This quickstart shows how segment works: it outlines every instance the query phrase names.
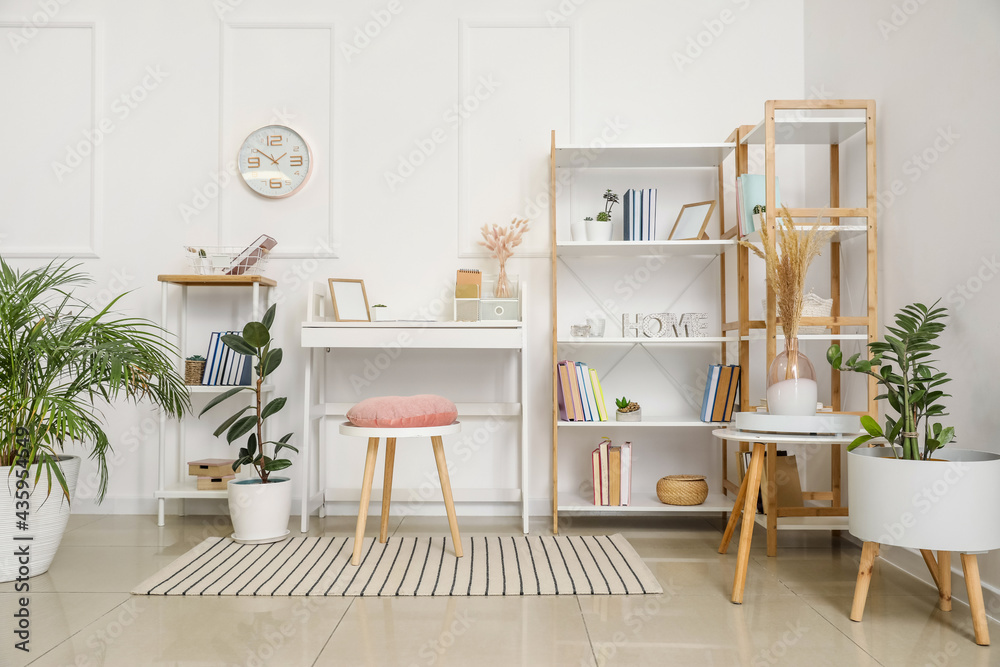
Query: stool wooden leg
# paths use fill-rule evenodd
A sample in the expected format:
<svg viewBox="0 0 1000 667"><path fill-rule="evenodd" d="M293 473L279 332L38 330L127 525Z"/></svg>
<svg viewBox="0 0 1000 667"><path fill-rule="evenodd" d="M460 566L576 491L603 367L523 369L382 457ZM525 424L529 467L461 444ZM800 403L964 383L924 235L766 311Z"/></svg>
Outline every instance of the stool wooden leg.
<svg viewBox="0 0 1000 667"><path fill-rule="evenodd" d="M863 546L853 602L850 617L852 621L860 622L862 619L874 565L878 543L866 541Z"/></svg>
<svg viewBox="0 0 1000 667"><path fill-rule="evenodd" d="M939 598L939 608L943 611L952 611L952 599L951 552L938 550L938 576Z"/></svg>
<svg viewBox="0 0 1000 667"><path fill-rule="evenodd" d="M391 494L396 438L386 438L386 453L382 502L380 532L379 539L380 543L385 543L387 539L389 514Z"/></svg>
<svg viewBox="0 0 1000 667"><path fill-rule="evenodd" d="M379 440L379 438L369 438L358 518L357 522L354 547L351 564L355 566L360 565L360 559L363 539L368 511Z"/></svg>
<svg viewBox="0 0 1000 667"><path fill-rule="evenodd" d="M431 436L434 453L435 457L451 532L457 557L463 557L462 547L453 500L452 491L445 458L442 438L438 436Z"/></svg>
<svg viewBox="0 0 1000 667"><path fill-rule="evenodd" d="M975 554L966 554L962 553L961 559L973 621L975 641L978 645L986 646L990 645L989 633L982 592L977 558Z"/></svg>

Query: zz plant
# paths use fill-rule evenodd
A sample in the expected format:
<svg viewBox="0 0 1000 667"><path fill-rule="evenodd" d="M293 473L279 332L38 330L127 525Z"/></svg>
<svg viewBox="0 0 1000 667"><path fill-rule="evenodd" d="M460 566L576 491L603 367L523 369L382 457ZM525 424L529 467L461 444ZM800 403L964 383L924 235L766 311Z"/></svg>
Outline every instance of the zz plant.
<svg viewBox="0 0 1000 667"><path fill-rule="evenodd" d="M208 403L200 413L199 417L228 398L244 391L254 392L256 399L253 404L243 407L224 421L213 434L218 438L224 431L229 445L246 435L246 445L240 448L238 459L233 464L233 471L243 465L252 465L262 484L268 483L270 473L284 469L291 465L291 460L278 457L283 448L298 452L297 448L287 443L294 433L287 433L276 441L263 441L263 428L265 420L280 411L286 403L286 397L274 398L264 406L262 398L262 387L265 381L280 365L282 358L282 349L272 347L270 328L274 320L276 305L272 305L259 322L249 322L244 326L242 334L227 334L222 337L223 343L232 351L252 357L256 380L252 385L236 387L221 394ZM272 455L267 455L267 445L274 445Z"/></svg>
<svg viewBox="0 0 1000 667"><path fill-rule="evenodd" d="M945 308L937 308L936 302L929 307L919 303L906 306L895 317L895 326L887 326L888 333L884 341L869 343L872 359L860 359L860 354L853 355L844 363L839 345L831 345L826 356L833 368L843 371L852 371L871 376L886 390L875 399L885 399L899 416L886 415L884 430L872 416L862 415L861 422L867 433L857 438L848 447L849 451L874 438L883 438L889 442L896 457L896 444L900 447L903 460L928 460L935 450L945 446L954 439L954 427L932 422L932 418L947 415L939 400L947 396L939 387L950 381L945 372L938 372L930 355L940 347L933 342L944 329ZM919 442L921 421L923 428L923 448Z"/></svg>

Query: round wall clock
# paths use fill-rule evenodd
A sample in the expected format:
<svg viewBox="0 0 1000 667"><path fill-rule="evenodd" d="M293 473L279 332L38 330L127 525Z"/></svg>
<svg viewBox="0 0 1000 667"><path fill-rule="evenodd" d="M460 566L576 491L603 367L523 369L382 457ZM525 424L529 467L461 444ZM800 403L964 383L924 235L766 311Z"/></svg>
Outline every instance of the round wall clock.
<svg viewBox="0 0 1000 667"><path fill-rule="evenodd" d="M305 184L311 172L311 154L307 143L299 133L286 126L276 125L269 125L253 131L244 141L239 151L237 163L241 175L248 186L257 194L269 198L281 198L290 196L296 192Z"/></svg>

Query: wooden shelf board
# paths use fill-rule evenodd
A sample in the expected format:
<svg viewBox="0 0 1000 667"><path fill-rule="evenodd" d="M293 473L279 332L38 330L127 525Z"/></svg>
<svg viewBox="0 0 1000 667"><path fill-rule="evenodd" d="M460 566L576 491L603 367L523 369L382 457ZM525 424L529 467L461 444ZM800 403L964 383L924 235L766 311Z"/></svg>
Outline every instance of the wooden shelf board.
<svg viewBox="0 0 1000 667"><path fill-rule="evenodd" d="M237 276L221 275L168 274L162 274L157 277L158 281L173 284L187 286L250 286L256 283L264 286L273 287L277 285L276 281L261 275L241 275Z"/></svg>
<svg viewBox="0 0 1000 667"><path fill-rule="evenodd" d="M830 516L832 517L779 517L777 523L777 527L778 531L791 530L848 530L848 517ZM762 514L757 514L755 518L755 522L766 529L767 523L767 516Z"/></svg>
<svg viewBox="0 0 1000 667"><path fill-rule="evenodd" d="M722 336L713 337L659 338L640 337L635 338L613 337L594 337L590 338L576 337L559 337L557 342L561 345L632 345L636 344L649 345L694 345L733 342L733 338Z"/></svg>
<svg viewBox="0 0 1000 667"><path fill-rule="evenodd" d="M561 257L636 257L659 256L718 256L738 243L735 239L711 240L642 241L614 241L601 243L593 242L567 242L557 243L556 254Z"/></svg>
<svg viewBox="0 0 1000 667"><path fill-rule="evenodd" d="M514 320L496 321L462 322L450 321L419 321L397 320L384 322L349 322L321 321L301 322L302 328L329 329L472 329L517 329L523 326L523 322Z"/></svg>
<svg viewBox="0 0 1000 667"><path fill-rule="evenodd" d="M695 420L672 419L667 417L653 416L644 419L640 422L620 422L613 419L606 421L592 421L588 422L566 421L561 420L557 422L559 427L582 428L642 427L649 428L653 427L660 428L694 428L711 427L718 428L721 423L707 423Z"/></svg>
<svg viewBox="0 0 1000 667"><path fill-rule="evenodd" d="M689 513L709 513L728 512L732 510L734 500L720 493L709 493L705 502L700 505L688 506L667 505L659 501L654 492L639 492L633 483L633 492L632 504L628 506L594 506L591 499L572 492L563 492L559 493L558 512L579 515Z"/></svg>
<svg viewBox="0 0 1000 667"><path fill-rule="evenodd" d="M867 235L867 225L819 225L820 230L833 232L831 239L832 242L838 242ZM759 231L755 231L744 236L743 239L752 242L757 243L761 242ZM805 233L809 230L805 228L796 228L799 233Z"/></svg>
<svg viewBox="0 0 1000 667"><path fill-rule="evenodd" d="M868 340L868 334L833 334L828 332L821 334L798 334L799 341L807 341L814 340L821 341L844 340ZM742 336L740 340L749 341L755 341L766 340L766 335L762 332L755 335ZM785 338L783 334L776 334L776 338L782 340ZM736 337L728 339L732 342L736 342Z"/></svg>
<svg viewBox="0 0 1000 667"><path fill-rule="evenodd" d="M828 316L824 317L804 317L800 319L800 326L831 326L854 327L867 327L868 321L867 317L861 316ZM751 329L766 329L766 322L763 320L748 320L748 327ZM781 325L781 320L777 319L775 323Z"/></svg>
<svg viewBox="0 0 1000 667"><path fill-rule="evenodd" d="M613 145L598 149L587 146L565 146L555 148L555 166L559 168L683 168L716 167L735 149L735 143L679 143L665 144Z"/></svg>
<svg viewBox="0 0 1000 667"><path fill-rule="evenodd" d="M809 144L830 145L839 144L858 133L865 130L866 120L864 116L847 116L825 117L811 116L807 117L789 118L775 117L775 144ZM762 119L744 138L742 144L765 144L765 123Z"/></svg>

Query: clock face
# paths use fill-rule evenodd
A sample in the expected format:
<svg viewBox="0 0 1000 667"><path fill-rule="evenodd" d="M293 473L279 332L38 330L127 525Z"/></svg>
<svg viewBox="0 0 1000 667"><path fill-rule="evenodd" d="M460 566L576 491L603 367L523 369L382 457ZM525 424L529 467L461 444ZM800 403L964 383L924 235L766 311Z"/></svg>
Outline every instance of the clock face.
<svg viewBox="0 0 1000 667"><path fill-rule="evenodd" d="M259 195L270 198L280 198L290 196L299 190L308 179L311 169L311 155L307 143L297 132L285 126L277 125L269 125L256 130L245 139L238 154L238 162L239 170L246 184Z"/></svg>

